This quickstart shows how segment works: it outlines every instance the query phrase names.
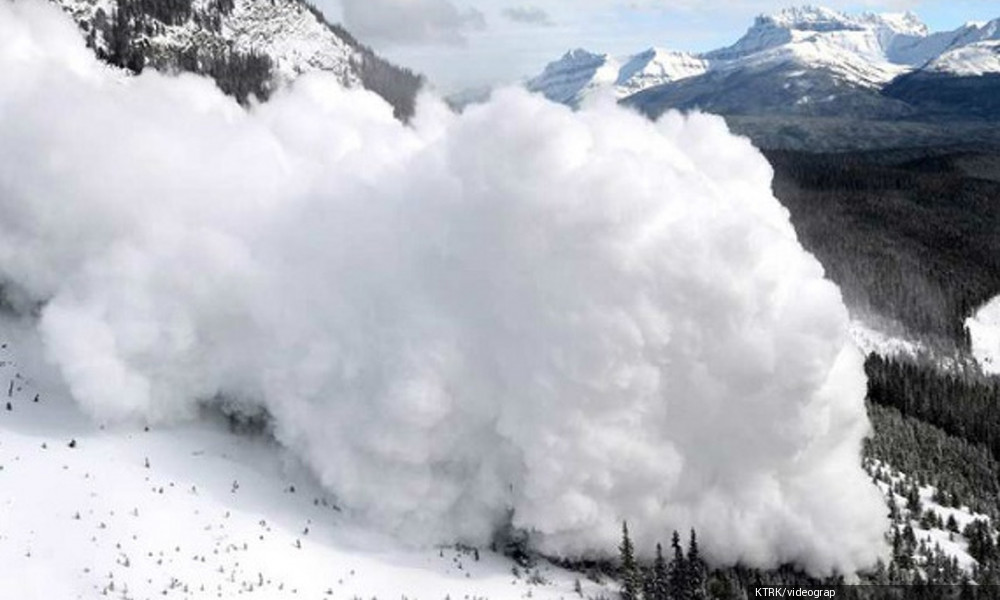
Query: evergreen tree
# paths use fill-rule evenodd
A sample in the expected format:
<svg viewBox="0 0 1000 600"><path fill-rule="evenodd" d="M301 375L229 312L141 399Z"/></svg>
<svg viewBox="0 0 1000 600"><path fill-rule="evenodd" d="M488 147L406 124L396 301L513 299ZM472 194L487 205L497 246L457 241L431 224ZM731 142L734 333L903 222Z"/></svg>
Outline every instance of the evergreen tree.
<svg viewBox="0 0 1000 600"><path fill-rule="evenodd" d="M651 577L650 591L647 600L668 600L668 566L663 554L662 545L658 543L656 547L656 557L653 566Z"/></svg>
<svg viewBox="0 0 1000 600"><path fill-rule="evenodd" d="M686 587L687 597L693 600L703 600L706 596L706 590L705 586L706 576L706 567L700 556L695 529L691 528L687 559L687 568Z"/></svg>
<svg viewBox="0 0 1000 600"><path fill-rule="evenodd" d="M668 597L672 600L689 600L688 596L687 573L687 566L683 551L680 542L680 537L677 531L674 531L671 544L674 554L673 558L670 564L667 584Z"/></svg>
<svg viewBox="0 0 1000 600"><path fill-rule="evenodd" d="M640 600L640 575L635 561L634 548L629 536L627 522L623 522L622 533L622 541L619 548L621 564L621 579L622 585L621 600Z"/></svg>
<svg viewBox="0 0 1000 600"><path fill-rule="evenodd" d="M906 497L907 501L907 510L910 511L910 518L913 519L918 518L922 510L922 506L918 490L916 486L911 486L907 491Z"/></svg>

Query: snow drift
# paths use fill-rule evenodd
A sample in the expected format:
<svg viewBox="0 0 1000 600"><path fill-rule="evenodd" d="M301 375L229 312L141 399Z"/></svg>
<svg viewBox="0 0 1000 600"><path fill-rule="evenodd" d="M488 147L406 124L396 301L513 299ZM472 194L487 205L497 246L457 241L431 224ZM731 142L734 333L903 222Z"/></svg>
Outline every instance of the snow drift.
<svg viewBox="0 0 1000 600"><path fill-rule="evenodd" d="M127 79L94 61L68 19L41 3L0 1L0 271L10 289L41 305L36 324L49 356L80 403L98 420L169 422L196 417L198 404L221 396L268 409L277 436L347 507L413 543L484 542L508 517L544 551L566 554L613 553L622 519L628 519L644 553L675 528L697 527L710 558L764 565L796 560L816 572L867 566L883 553L884 505L859 465L860 444L868 429L863 403L866 382L839 292L799 244L785 211L770 193L770 168L760 154L713 116L668 114L654 124L609 102L573 111L512 89L458 117L425 97L411 126L393 121L391 108L371 93L341 89L332 77L307 76L268 103L245 111L201 78L150 73Z"/></svg>

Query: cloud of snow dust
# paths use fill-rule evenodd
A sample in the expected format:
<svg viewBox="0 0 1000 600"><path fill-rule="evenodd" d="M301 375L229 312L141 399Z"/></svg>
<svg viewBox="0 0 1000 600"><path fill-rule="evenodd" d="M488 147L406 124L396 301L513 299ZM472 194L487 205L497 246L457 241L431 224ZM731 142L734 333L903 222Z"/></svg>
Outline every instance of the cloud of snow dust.
<svg viewBox="0 0 1000 600"><path fill-rule="evenodd" d="M760 565L797 561L815 572L852 571L882 556L885 505L859 466L860 445L869 428L862 401L866 383L839 291L797 241L787 213L772 196L766 159L715 116L668 114L654 124L609 102L575 112L519 90L508 90L458 116L426 97L410 127L394 121L390 107L368 92L342 90L332 77L308 76L264 105L245 111L203 78L152 73L129 79L95 62L69 21L43 3L0 3L0 277L43 305L38 321L40 337L77 401L97 419L166 422L195 417L198 404L223 394L270 411L279 441L304 461L343 504L411 542L484 542L509 515L543 551L570 554L614 553L621 521L627 518L644 553L675 529L697 528L710 558Z"/></svg>

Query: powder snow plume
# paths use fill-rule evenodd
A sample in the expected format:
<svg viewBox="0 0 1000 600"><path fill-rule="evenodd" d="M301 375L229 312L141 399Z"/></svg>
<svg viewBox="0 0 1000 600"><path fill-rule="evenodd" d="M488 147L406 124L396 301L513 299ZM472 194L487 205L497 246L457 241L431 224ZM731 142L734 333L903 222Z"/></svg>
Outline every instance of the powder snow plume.
<svg viewBox="0 0 1000 600"><path fill-rule="evenodd" d="M569 555L614 553L622 519L628 520L644 554L673 529L697 528L710 559L764 566L795 560L816 573L855 571L884 555L885 506L859 465L860 446L869 428L864 409L865 378L839 292L797 240L787 213L770 193L771 170L763 157L715 116L670 114L653 123L610 102L572 111L516 89L458 115L426 97L409 127L394 121L390 107L368 92L342 90L332 77L306 76L267 103L244 110L202 78L148 73L128 79L93 60L69 19L40 2L0 2L0 272L10 290L39 305L36 330L77 402L100 421L170 422L197 417L199 404L222 396L271 413L277 438L351 510L412 543L487 542L496 526L511 518L542 551Z"/></svg>

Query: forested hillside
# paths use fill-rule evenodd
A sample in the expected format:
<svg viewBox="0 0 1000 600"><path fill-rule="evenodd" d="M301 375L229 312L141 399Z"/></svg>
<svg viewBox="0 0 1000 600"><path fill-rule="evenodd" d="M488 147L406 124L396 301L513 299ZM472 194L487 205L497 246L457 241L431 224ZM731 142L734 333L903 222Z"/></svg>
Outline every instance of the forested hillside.
<svg viewBox="0 0 1000 600"><path fill-rule="evenodd" d="M839 284L855 316L880 317L902 324L911 335L953 348L967 349L968 342L963 323L975 308L1000 292L1000 168L996 153L910 151L828 154L769 151L767 155L775 170L774 192L788 210L803 245L818 257L831 278Z"/></svg>

